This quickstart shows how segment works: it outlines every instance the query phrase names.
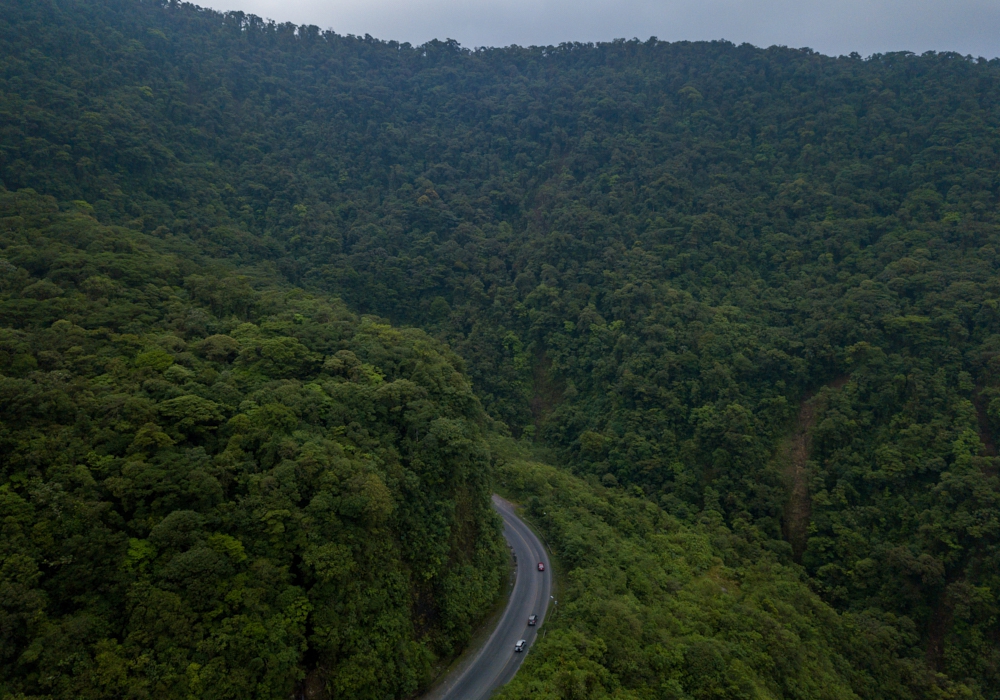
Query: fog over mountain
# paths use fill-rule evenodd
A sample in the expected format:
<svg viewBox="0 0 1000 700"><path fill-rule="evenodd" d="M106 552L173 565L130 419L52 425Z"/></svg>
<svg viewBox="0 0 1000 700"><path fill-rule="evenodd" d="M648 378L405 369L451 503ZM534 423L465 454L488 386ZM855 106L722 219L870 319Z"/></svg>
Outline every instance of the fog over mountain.
<svg viewBox="0 0 1000 700"><path fill-rule="evenodd" d="M847 0L833 3L816 0L624 0L480 0L276 0L207 0L206 5L219 10L237 9L280 21L319 25L341 33L364 34L418 44L434 38L454 38L466 46L544 45L570 41L602 41L620 37L645 39L652 35L667 40L699 40L724 38L737 43L748 42L759 46L782 45L811 48L829 55L847 54L855 50L864 55L894 51L954 51L975 56L996 57L1000 52L1000 3L987 0Z"/></svg>

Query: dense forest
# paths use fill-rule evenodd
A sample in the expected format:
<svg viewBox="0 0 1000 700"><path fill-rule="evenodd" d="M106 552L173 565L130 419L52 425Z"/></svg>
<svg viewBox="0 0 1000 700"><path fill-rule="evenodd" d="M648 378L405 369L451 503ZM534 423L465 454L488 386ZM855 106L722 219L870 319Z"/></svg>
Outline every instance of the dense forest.
<svg viewBox="0 0 1000 700"><path fill-rule="evenodd" d="M489 420L460 371L461 360L419 330L396 330L374 318L353 316L342 303L222 268L200 267L180 250L164 252L162 242L131 230L102 225L85 211L61 211L53 198L10 193L0 196L0 249L3 253L0 329L0 507L3 516L0 645L3 697L288 697L295 686L328 684L335 697L407 697L429 681L434 662L460 649L506 579L506 554L497 517L490 509L490 452L484 436Z"/></svg>
<svg viewBox="0 0 1000 700"><path fill-rule="evenodd" d="M711 698L809 698L818 700L979 697L970 688L937 675L907 649L915 642L913 627L901 627L893 617L873 608L839 615L815 595L794 565L783 563L767 542L746 528L728 529L718 508L706 508L695 523L684 524L637 493L573 477L553 467L529 461L516 451L500 447L500 453L514 456L498 471L501 484L526 502L528 512L568 569L557 609L545 623L546 637L513 681L498 694L500 700L536 698L619 698L625 700Z"/></svg>
<svg viewBox="0 0 1000 700"><path fill-rule="evenodd" d="M554 549L567 602L507 693L557 698L1000 697L1000 151L1000 62L944 53L826 57L807 49L649 40L467 50L451 40L412 46L158 0L0 0L0 488L4 554L0 577L0 692L13 697L286 697L297 687L325 685L330 697L409 698L459 649L500 590L506 555L487 497L494 488L519 499Z"/></svg>

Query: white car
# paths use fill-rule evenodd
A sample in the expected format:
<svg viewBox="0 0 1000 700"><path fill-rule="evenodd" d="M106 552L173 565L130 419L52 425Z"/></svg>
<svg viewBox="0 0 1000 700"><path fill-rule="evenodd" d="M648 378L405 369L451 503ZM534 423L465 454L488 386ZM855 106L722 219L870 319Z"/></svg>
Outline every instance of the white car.
<svg viewBox="0 0 1000 700"><path fill-rule="evenodd" d="M526 640L522 639L515 644L515 652L523 652L526 646Z"/></svg>

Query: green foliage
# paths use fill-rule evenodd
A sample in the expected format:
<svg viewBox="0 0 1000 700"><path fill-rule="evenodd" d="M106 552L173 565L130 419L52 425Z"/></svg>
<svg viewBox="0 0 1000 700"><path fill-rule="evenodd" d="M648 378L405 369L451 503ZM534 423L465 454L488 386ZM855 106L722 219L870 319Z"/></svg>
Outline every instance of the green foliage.
<svg viewBox="0 0 1000 700"><path fill-rule="evenodd" d="M220 267L203 276L251 301L246 319L217 315L216 307L184 273L199 264L162 252L160 243L136 232L102 226L84 213L58 213L52 200L25 193L0 195L0 255L21 273L0 295L4 351L0 376L0 520L2 527L0 586L0 693L7 697L287 698L309 675L334 691L360 698L406 697L429 681L430 662L453 654L498 593L507 561L497 518L490 509L491 467L483 432L489 422L456 366L458 359L419 331L397 331L371 317L357 319L339 303L244 276L228 286L232 273ZM60 293L37 294L43 280ZM103 273L111 283L81 284ZM44 267L24 268L32 258L46 260Z"/></svg>
<svg viewBox="0 0 1000 700"><path fill-rule="evenodd" d="M892 642L900 657L995 700L1000 697L1000 555L996 439L1000 424L999 232L1000 62L942 53L825 57L806 49L634 41L469 51L440 40L419 47L292 26L166 0L3 0L0 24L0 186L6 209L0 272L0 454L10 454L4 485L30 508L64 508L32 475L54 468L73 489L108 489L85 519L111 518L88 545L153 578L161 568L136 541L172 511L224 512L229 532L207 519L190 562L227 581L263 555L305 592L310 575L392 610L425 611L379 622L394 642L370 646L339 630L382 613L380 606L308 612L303 659L348 647L339 694L408 693L437 656L457 648L494 583L496 535L484 510L489 453L477 440L493 428L547 445L554 461L609 488L635 489L680 522L695 523L709 511L790 566L800 564L827 605ZM308 541L296 499L326 489L334 494L316 505L372 535L368 556L419 561L362 582L335 536L308 549L258 550L245 538ZM789 487L774 455L806 396L818 393L802 471L807 487L800 555L788 545ZM84 592L52 553L9 560L14 600L125 600ZM97 640L88 648L109 688L162 662L138 659L88 611L64 637ZM228 672L197 659L172 688L206 688ZM337 480L280 476L301 452ZM45 650L18 631L3 650L38 661ZM248 559L237 566L216 539L220 533L241 541ZM391 328L364 313L425 330L435 338ZM420 477L416 487L392 475L397 462ZM118 579L97 565L94 591ZM15 611L11 630L39 618Z"/></svg>
<svg viewBox="0 0 1000 700"><path fill-rule="evenodd" d="M560 470L514 457L498 472L504 490L528 504L526 512L546 538L560 564L558 604L552 606L541 637L534 644L522 670L497 697L502 699L697 698L966 698L980 695L929 671L911 649L912 642L891 617L872 609L840 615L813 592L795 567L784 565L752 528L728 529L717 511L707 510L697 523L683 523L643 498L572 477Z"/></svg>

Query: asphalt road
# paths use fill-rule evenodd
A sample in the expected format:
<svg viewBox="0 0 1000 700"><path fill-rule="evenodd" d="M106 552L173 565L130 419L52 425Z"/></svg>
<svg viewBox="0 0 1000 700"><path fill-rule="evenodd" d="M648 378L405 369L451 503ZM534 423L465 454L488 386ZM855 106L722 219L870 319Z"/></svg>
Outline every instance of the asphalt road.
<svg viewBox="0 0 1000 700"><path fill-rule="evenodd" d="M544 547L535 535L516 515L513 505L494 494L493 499L494 507L504 520L504 535L513 550L517 562L515 584L507 606L495 628L485 644L447 675L423 700L485 700L499 687L510 680L531 648L544 620L550 598L552 577L550 563ZM521 639L527 640L526 652L514 653L515 643ZM539 615L538 626L529 627L526 621L531 614ZM540 573L537 569L538 562L544 563L545 571Z"/></svg>

